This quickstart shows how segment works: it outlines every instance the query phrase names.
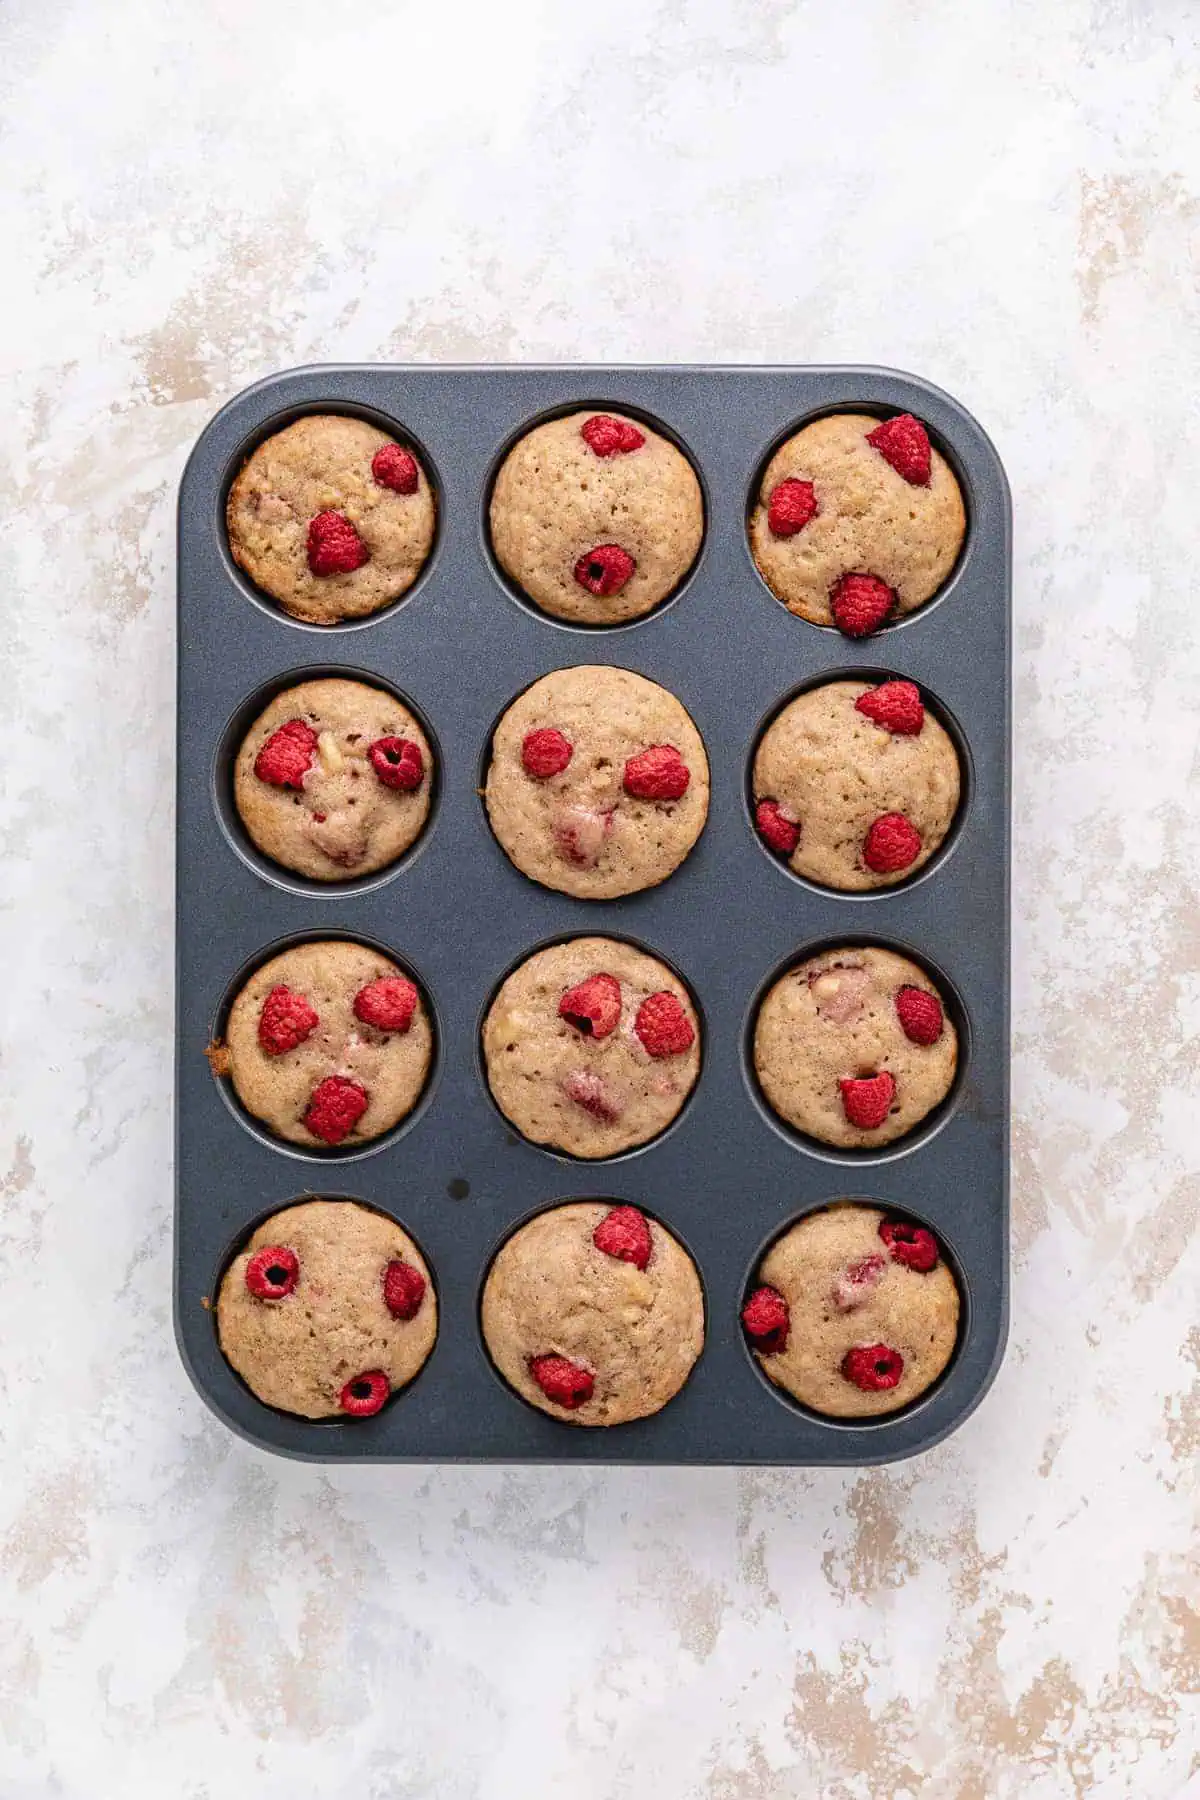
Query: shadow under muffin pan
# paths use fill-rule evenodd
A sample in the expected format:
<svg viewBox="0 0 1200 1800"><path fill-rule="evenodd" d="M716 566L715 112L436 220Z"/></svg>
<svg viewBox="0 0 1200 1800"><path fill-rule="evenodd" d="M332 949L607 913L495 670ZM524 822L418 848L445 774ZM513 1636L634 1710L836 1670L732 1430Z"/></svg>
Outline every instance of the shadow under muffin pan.
<svg viewBox="0 0 1200 1800"><path fill-rule="evenodd" d="M1005 474L985 433L953 398L913 377L874 368L415 368L317 367L272 377L235 398L203 432L182 479L179 548L176 1335L197 1389L229 1427L266 1449L320 1460L812 1465L875 1465L926 1449L957 1427L984 1394L1003 1355L1008 1309L1008 1040L1010 516ZM413 1390L372 1418L318 1426L259 1404L221 1357L209 1305L231 1241L295 1196L297 1154L318 1194L330 1161L269 1139L234 1112L203 1057L212 1024L236 974L289 940L327 936L358 937L411 964L436 1013L438 1060L421 1103L393 1135L355 1153L357 1198L402 1220L430 1260L441 1304L438 1346ZM237 709L299 672L293 620L249 591L224 542L223 496L248 447L313 410L366 415L415 445L438 488L439 536L422 576L401 602L350 627L322 627L321 670L373 676L411 700L432 728L440 754L438 814L400 867L354 890L324 895L268 876L235 851L212 799L219 742ZM677 695L703 735L713 777L708 824L688 858L661 886L618 901L582 902L528 882L495 842L475 789L493 724L519 692L548 671L581 662L631 667ZM568 1425L504 1395L478 1335L477 1298L493 1249L523 1217L559 1200L615 1197L661 1218L694 1255L706 1293L707 1344L684 1390L655 1417L607 1429ZM632 938L680 970L704 1014L702 1077L677 1122L634 1156L570 1167L507 1128L479 1075L478 1020L505 972L547 941L583 934ZM912 679L957 721L969 750L972 790L949 855L915 881L858 898L784 879L753 838L746 813L746 766L761 725L789 691L874 665ZM901 1415L836 1424L779 1402L751 1364L738 1321L744 1286L764 1243L802 1212L864 1189L878 1206L922 1219L951 1250L969 1304L955 1359L935 1390ZM962 555L941 596L874 640L853 641L791 615L769 592L749 557L745 519L767 448L824 411L914 412L955 464L970 521ZM599 393L608 409L646 418L685 447L705 489L706 542L675 597L631 627L586 629L548 620L501 585L480 523L501 450L541 418L586 406ZM790 967L807 947L859 940L901 946L944 976L969 1028L966 1064L945 1120L864 1165L847 1156L814 1154L768 1121L745 1073L746 1022L768 971Z"/></svg>

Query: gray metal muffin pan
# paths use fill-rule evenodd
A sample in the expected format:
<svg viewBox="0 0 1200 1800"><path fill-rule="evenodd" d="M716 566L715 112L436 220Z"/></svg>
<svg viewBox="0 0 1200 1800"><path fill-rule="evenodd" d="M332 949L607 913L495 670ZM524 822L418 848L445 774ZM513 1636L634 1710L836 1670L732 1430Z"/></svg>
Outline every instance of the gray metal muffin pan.
<svg viewBox="0 0 1200 1800"><path fill-rule="evenodd" d="M203 432L182 478L179 518L176 1335L200 1394L232 1429L269 1450L318 1460L870 1465L929 1448L969 1415L995 1375L1007 1333L1010 648L1010 506L1004 470L980 425L948 395L911 376L864 367L328 367L295 370L260 382L230 402ZM478 791L492 727L515 694L549 670L586 661L629 666L679 696L704 736L713 776L709 824L687 861L659 888L615 902L581 902L526 881L492 839ZM665 1222L696 1258L707 1298L706 1346L684 1390L653 1419L592 1430L546 1416L517 1397L492 1368L477 1325L480 1289L495 1248L520 1220L555 1201L596 1197L629 1201ZM626 937L672 963L689 984L704 1018L703 1072L681 1118L653 1144L606 1162L581 1162L531 1146L507 1127L484 1085L478 1044L482 1015L505 972L546 941L591 932ZM432 1264L440 1308L439 1341L421 1374L373 1419L310 1423L260 1404L221 1357L212 1308L224 1263L265 1215L312 1194L355 1198L399 1219ZM903 622L858 642L790 615L759 578L747 546L746 517L766 456L801 422L834 410L916 413L959 474L970 519L962 556L940 596ZM514 439L540 418L579 407L639 414L687 448L705 489L706 537L695 567L674 597L644 620L610 630L565 627L513 594L489 554L485 508L497 463ZM766 1244L804 1213L841 1197L861 1197L930 1225L952 1263L964 1301L958 1350L942 1381L902 1413L861 1423L828 1420L802 1409L768 1383L743 1341L738 1311ZM965 800L946 847L912 883L858 897L821 890L794 877L755 838L748 801L748 767L764 722L799 688L849 673L913 678L961 744ZM203 1054L248 969L296 938L343 934L385 948L419 979L436 1022L437 1058L423 1101L397 1131L358 1153L306 1154L272 1139L247 1118ZM424 574L402 602L368 620L330 629L293 623L237 571L228 553L222 512L230 480L257 441L307 411L357 412L416 445L438 493L438 538ZM790 1133L760 1099L748 1054L755 1004L773 977L820 947L857 941L890 944L928 966L958 1019L963 1055L954 1093L919 1131L884 1152L839 1153ZM230 799L230 765L241 731L275 691L312 673L345 672L394 687L426 720L439 762L432 820L413 851L383 874L326 888L276 868L246 843Z"/></svg>

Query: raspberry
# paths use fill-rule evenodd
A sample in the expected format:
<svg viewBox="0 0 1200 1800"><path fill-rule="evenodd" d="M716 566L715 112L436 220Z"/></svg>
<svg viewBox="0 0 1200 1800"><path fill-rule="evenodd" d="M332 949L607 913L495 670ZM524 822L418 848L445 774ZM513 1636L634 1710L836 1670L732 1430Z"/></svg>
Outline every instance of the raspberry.
<svg viewBox="0 0 1200 1800"><path fill-rule="evenodd" d="M653 745L625 762L623 780L624 791L632 797L649 800L676 801L686 792L690 783L690 771L677 749L668 745Z"/></svg>
<svg viewBox="0 0 1200 1800"><path fill-rule="evenodd" d="M631 424L604 414L597 414L586 420L581 427L581 435L590 448L598 457L605 458L618 454L626 454L637 450L645 444L645 436L643 432Z"/></svg>
<svg viewBox="0 0 1200 1800"><path fill-rule="evenodd" d="M842 576L831 590L830 605L835 623L844 634L853 637L862 637L875 632L886 620L897 603L894 591L873 574L851 573Z"/></svg>
<svg viewBox="0 0 1200 1800"><path fill-rule="evenodd" d="M419 471L415 458L397 443L387 443L374 454L371 465L372 475L376 484L406 496L416 492L419 484Z"/></svg>
<svg viewBox="0 0 1200 1800"><path fill-rule="evenodd" d="M562 1090L567 1097L597 1119L605 1123L615 1123L622 1113L619 1104L614 1100L600 1076L591 1071L577 1070L567 1075L560 1084Z"/></svg>
<svg viewBox="0 0 1200 1800"><path fill-rule="evenodd" d="M322 1080L313 1091L302 1121L310 1133L331 1145L339 1143L348 1135L368 1106L367 1092L359 1083L340 1076L330 1076Z"/></svg>
<svg viewBox="0 0 1200 1800"><path fill-rule="evenodd" d="M415 791L424 779L424 760L420 748L414 741L396 736L388 736L377 740L370 745L368 752L369 761L379 781L388 788L404 791Z"/></svg>
<svg viewBox="0 0 1200 1800"><path fill-rule="evenodd" d="M863 1131L879 1128L887 1118L896 1093L896 1081L889 1071L882 1071L868 1078L843 1078L839 1082L844 1113L849 1123Z"/></svg>
<svg viewBox="0 0 1200 1800"><path fill-rule="evenodd" d="M354 1014L360 1021L386 1032L403 1033L409 1031L418 1002L418 990L412 982L403 976L390 976L377 979L358 990L353 1005Z"/></svg>
<svg viewBox="0 0 1200 1800"><path fill-rule="evenodd" d="M310 519L307 536L307 565L315 576L328 576L355 571L369 560L369 552L353 523L342 513L328 509Z"/></svg>
<svg viewBox="0 0 1200 1800"><path fill-rule="evenodd" d="M379 1412L388 1400L391 1390L388 1376L378 1369L363 1373L353 1378L344 1385L340 1392L339 1401L342 1411L356 1417L367 1417Z"/></svg>
<svg viewBox="0 0 1200 1800"><path fill-rule="evenodd" d="M835 1283L832 1293L833 1302L839 1311L850 1311L863 1304L883 1274L886 1266L883 1256L874 1254L848 1265Z"/></svg>
<svg viewBox="0 0 1200 1800"><path fill-rule="evenodd" d="M931 448L925 426L912 415L905 413L889 419L867 434L866 441L879 452L886 462L911 485L928 486L931 478Z"/></svg>
<svg viewBox="0 0 1200 1800"><path fill-rule="evenodd" d="M272 1246L263 1248L250 1257L245 1269L245 1282L250 1293L260 1300L276 1301L288 1297L295 1289L299 1278L299 1260L295 1252L289 1247Z"/></svg>
<svg viewBox="0 0 1200 1800"><path fill-rule="evenodd" d="M254 764L254 772L258 779L272 785L301 789L316 750L318 735L304 720L294 719L289 721L270 736L259 751Z"/></svg>
<svg viewBox="0 0 1200 1800"><path fill-rule="evenodd" d="M763 800L758 803L755 813L755 820L758 831L770 849L781 855L790 856L798 846L801 836L801 827L799 822L789 818L775 800Z"/></svg>
<svg viewBox="0 0 1200 1800"><path fill-rule="evenodd" d="M529 731L522 740L521 761L525 773L534 779L543 780L563 772L570 762L573 754L573 746L561 732L551 727Z"/></svg>
<svg viewBox="0 0 1200 1800"><path fill-rule="evenodd" d="M579 867L589 868L596 866L605 842L613 829L613 815L611 810L602 812L580 807L572 807L563 812L554 822L553 831L559 854L567 861Z"/></svg>
<svg viewBox="0 0 1200 1800"><path fill-rule="evenodd" d="M897 735L917 735L922 731L924 720L924 709L919 690L914 683L906 680L892 680L883 683L860 696L855 702L855 708L880 726Z"/></svg>
<svg viewBox="0 0 1200 1800"><path fill-rule="evenodd" d="M787 538L798 534L817 514L819 509L813 484L805 480L789 478L779 483L771 492L768 505L768 526L773 536Z"/></svg>
<svg viewBox="0 0 1200 1800"><path fill-rule="evenodd" d="M941 1037L944 1027L943 1009L937 997L925 990L910 986L899 988L895 1000L896 1012L906 1037L916 1044L930 1046Z"/></svg>
<svg viewBox="0 0 1200 1800"><path fill-rule="evenodd" d="M306 1040L319 1023L319 1015L303 995L294 992L284 985L276 985L268 994L261 1010L257 1033L260 1046L269 1056L278 1056L290 1051Z"/></svg>
<svg viewBox="0 0 1200 1800"><path fill-rule="evenodd" d="M881 1343L876 1345L854 1347L846 1353L840 1366L841 1376L864 1391L872 1392L888 1390L897 1386L903 1374L904 1360L900 1352Z"/></svg>
<svg viewBox="0 0 1200 1800"><path fill-rule="evenodd" d="M682 1054L688 1050L695 1040L695 1031L680 1001L673 993L662 991L648 996L640 1005L634 1022L634 1031L648 1054L656 1058Z"/></svg>
<svg viewBox="0 0 1200 1800"><path fill-rule="evenodd" d="M879 1234L893 1260L917 1272L924 1273L931 1271L938 1264L939 1252L936 1240L930 1231L902 1220L884 1219L879 1228Z"/></svg>
<svg viewBox="0 0 1200 1800"><path fill-rule="evenodd" d="M639 1210L629 1205L620 1205L611 1209L596 1227L592 1235L595 1247L605 1254L633 1264L640 1270L645 1269L652 1255L652 1242L648 1221Z"/></svg>
<svg viewBox="0 0 1200 1800"><path fill-rule="evenodd" d="M586 590L597 596L608 596L618 593L628 582L635 572L636 562L623 548L615 544L601 544L579 558L574 567L574 579Z"/></svg>
<svg viewBox="0 0 1200 1800"><path fill-rule="evenodd" d="M582 1405L591 1398L594 1387L594 1377L589 1370L563 1356L554 1353L531 1357L528 1365L531 1376L549 1400L565 1409L572 1410Z"/></svg>
<svg viewBox="0 0 1200 1800"><path fill-rule="evenodd" d="M409 1321L415 1317L421 1306L426 1289L426 1279L413 1265L400 1260L393 1260L388 1263L384 1272L383 1283L384 1298L387 1309L392 1316L403 1321Z"/></svg>
<svg viewBox="0 0 1200 1800"><path fill-rule="evenodd" d="M622 1000L619 981L610 974L600 973L589 977L562 995L558 1008L559 1016L584 1035L600 1039L606 1037L615 1029L620 1017Z"/></svg>
<svg viewBox="0 0 1200 1800"><path fill-rule="evenodd" d="M786 1349L790 1326L790 1314L787 1301L775 1288L763 1285L756 1289L742 1309L742 1323L746 1334L758 1349L765 1353L777 1353Z"/></svg>
<svg viewBox="0 0 1200 1800"><path fill-rule="evenodd" d="M873 822L863 842L862 857L867 867L877 873L885 874L896 873L908 867L922 851L922 840L916 829L902 813L890 813L881 816Z"/></svg>

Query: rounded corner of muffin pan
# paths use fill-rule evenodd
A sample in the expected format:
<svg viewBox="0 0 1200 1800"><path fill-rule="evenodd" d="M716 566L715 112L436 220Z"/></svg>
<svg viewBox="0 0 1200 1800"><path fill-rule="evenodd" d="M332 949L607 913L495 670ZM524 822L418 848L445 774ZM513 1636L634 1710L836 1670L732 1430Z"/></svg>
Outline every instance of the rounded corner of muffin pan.
<svg viewBox="0 0 1200 1800"><path fill-rule="evenodd" d="M973 1294L963 1260L942 1226L933 1226L917 1206L896 1205L863 1193L828 1196L797 1207L762 1238L749 1263L737 1297L737 1334L744 1356L761 1388L786 1412L817 1427L843 1435L863 1431L873 1436L886 1432L888 1427L901 1426L907 1434L912 1422L931 1408L952 1384L975 1329ZM827 1414L804 1404L769 1376L740 1323L742 1310L758 1283L760 1268L771 1248L806 1218L844 1205L869 1207L930 1230L951 1273L960 1302L954 1347L944 1369L928 1387L904 1406L875 1415L843 1416ZM929 1437L894 1449L878 1460L892 1460L931 1448L966 1418L984 1394L992 1376L989 1372L972 1397Z"/></svg>
<svg viewBox="0 0 1200 1800"><path fill-rule="evenodd" d="M600 919L578 929L553 931L528 946L495 977L476 1015L473 1044L473 1057L477 1079L490 1110L509 1134L535 1152L580 1172L589 1169L606 1170L616 1165L630 1162L660 1147L677 1132L691 1112L703 1082L709 1053L708 1024L705 1009L693 982L682 973L674 957L653 947L647 940L626 929L606 929ZM695 1081L675 1116L652 1138L606 1157L583 1157L527 1137L502 1111L488 1081L482 1034L489 1014L505 982L537 953L585 937L604 937L625 945L662 963L686 991L699 1023L700 1060Z"/></svg>
<svg viewBox="0 0 1200 1800"><path fill-rule="evenodd" d="M659 620L677 606L699 576L706 559L713 520L713 506L708 480L702 463L677 428L642 405L613 399L598 401L584 397L554 402L528 415L508 433L492 453L482 481L477 544L478 553L504 595L536 622L582 638L594 640L631 632ZM695 557L674 588L656 606L636 618L608 623L565 620L545 611L502 566L493 544L490 520L492 498L501 467L515 446L534 429L579 411L617 413L633 419L673 445L690 465L700 487L702 514L702 536Z"/></svg>
<svg viewBox="0 0 1200 1800"><path fill-rule="evenodd" d="M909 893L943 870L956 851L975 802L977 783L975 762L968 734L951 708L929 684L902 672L898 667L862 662L850 662L808 674L770 703L757 720L746 756L741 787L742 804L746 826L760 854L785 878L820 898L855 905ZM960 773L959 799L942 844L913 875L871 889L849 890L823 885L793 870L786 859L769 849L755 824L754 763L765 734L790 704L803 695L841 681L863 681L877 684L891 680L911 681L919 690L923 704L947 733L955 749Z"/></svg>
<svg viewBox="0 0 1200 1800"><path fill-rule="evenodd" d="M211 524L221 565L231 586L262 615L285 627L326 636L364 630L390 618L417 599L427 586L438 563L445 535L445 489L438 467L427 445L400 420L379 407L352 400L312 398L292 401L244 431L233 449L226 453L214 485L214 513ZM294 617L237 563L228 538L227 507L232 485L249 459L262 444L304 417L337 416L359 419L379 429L415 455L430 486L434 507L434 536L427 556L411 585L395 599L368 614L327 624Z"/></svg>
<svg viewBox="0 0 1200 1800"><path fill-rule="evenodd" d="M210 800L222 836L232 853L259 878L280 891L308 899L335 901L363 896L391 883L405 873L424 854L436 831L443 794L443 760L440 739L425 709L404 690L380 672L355 665L314 663L278 672L244 696L227 719L217 739L210 772ZM386 693L414 716L431 748L429 812L415 840L391 862L367 874L326 881L304 875L272 859L255 844L239 814L234 789L234 772L241 745L257 719L272 701L293 686L326 678L353 681Z"/></svg>
<svg viewBox="0 0 1200 1800"><path fill-rule="evenodd" d="M336 1145L321 1148L293 1143L276 1135L240 1102L230 1074L211 1074L224 1106L245 1132L270 1151L318 1167L361 1162L388 1149L412 1131L429 1110L443 1073L445 1036L433 990L411 958L367 932L340 926L294 930L257 949L226 982L209 1022L208 1045L224 1044L230 1012L241 990L257 971L277 956L305 944L335 941L361 945L391 960L417 986L429 1019L432 1045L429 1069L420 1093L411 1110L393 1126L372 1140L346 1148Z"/></svg>
<svg viewBox="0 0 1200 1800"><path fill-rule="evenodd" d="M739 1058L744 1086L760 1119L785 1143L809 1157L849 1169L872 1167L899 1162L924 1149L947 1127L961 1108L973 1051L970 1015L957 985L932 957L890 933L850 929L831 933L801 943L762 977L750 998L739 1035ZM920 968L935 986L956 1030L957 1054L954 1076L947 1094L906 1135L876 1147L841 1147L829 1144L788 1124L772 1107L760 1083L754 1063L754 1039L760 1009L772 988L796 967L814 957L843 948L879 948L906 958Z"/></svg>

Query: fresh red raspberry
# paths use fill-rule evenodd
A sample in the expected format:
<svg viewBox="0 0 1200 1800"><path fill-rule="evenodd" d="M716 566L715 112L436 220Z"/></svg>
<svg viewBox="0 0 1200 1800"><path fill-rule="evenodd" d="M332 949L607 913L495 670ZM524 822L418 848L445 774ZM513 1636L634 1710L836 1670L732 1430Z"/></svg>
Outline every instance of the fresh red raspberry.
<svg viewBox="0 0 1200 1800"><path fill-rule="evenodd" d="M798 846L801 836L801 823L790 818L775 800L762 800L756 805L755 820L758 831L771 850L785 856L790 856Z"/></svg>
<svg viewBox="0 0 1200 1800"><path fill-rule="evenodd" d="M260 1046L269 1056L279 1056L292 1050L308 1038L319 1023L319 1016L305 997L282 985L276 985L268 994L261 1010L257 1033Z"/></svg>
<svg viewBox="0 0 1200 1800"><path fill-rule="evenodd" d="M619 981L609 973L599 973L589 977L562 995L558 1008L559 1016L584 1035L600 1039L606 1037L615 1029L620 1017L622 1001Z"/></svg>
<svg viewBox="0 0 1200 1800"><path fill-rule="evenodd" d="M567 1097L597 1119L605 1123L615 1123L621 1115L621 1107L611 1094L599 1075L591 1071L578 1070L570 1072L559 1085Z"/></svg>
<svg viewBox="0 0 1200 1800"><path fill-rule="evenodd" d="M593 1231L593 1244L604 1254L634 1264L640 1271L646 1268L652 1253L652 1241L648 1221L639 1210L629 1205L620 1205L611 1209Z"/></svg>
<svg viewBox="0 0 1200 1800"><path fill-rule="evenodd" d="M531 1376L549 1400L565 1409L574 1410L591 1399L594 1387L594 1377L589 1370L563 1356L554 1353L531 1357L528 1365Z"/></svg>
<svg viewBox="0 0 1200 1800"><path fill-rule="evenodd" d="M931 478L931 446L925 427L913 415L905 413L889 419L867 434L867 440L909 485L928 486Z"/></svg>
<svg viewBox="0 0 1200 1800"><path fill-rule="evenodd" d="M924 720L924 709L919 690L915 684L906 680L892 680L883 683L863 694L855 702L855 708L880 726L896 735L917 735L922 731Z"/></svg>
<svg viewBox="0 0 1200 1800"><path fill-rule="evenodd" d="M343 1386L339 1399L341 1409L350 1416L365 1417L378 1413L387 1402L391 1391L389 1379L381 1370L371 1370L354 1377Z"/></svg>
<svg viewBox="0 0 1200 1800"><path fill-rule="evenodd" d="M853 637L867 636L883 625L895 607L896 599L894 591L873 574L852 573L841 576L831 591L830 604L835 623L844 634Z"/></svg>
<svg viewBox="0 0 1200 1800"><path fill-rule="evenodd" d="M938 1264L939 1252L936 1240L930 1231L903 1220L885 1219L879 1227L879 1236L886 1245L893 1260L917 1272L924 1273L931 1271Z"/></svg>
<svg viewBox="0 0 1200 1800"><path fill-rule="evenodd" d="M267 739L255 758L254 771L259 780L272 785L301 789L317 747L318 735L304 720L294 719L287 722Z"/></svg>
<svg viewBox="0 0 1200 1800"><path fill-rule="evenodd" d="M678 1055L687 1051L695 1041L695 1031L679 999L668 990L649 995L639 1006L634 1025L635 1033L649 1055L655 1058Z"/></svg>
<svg viewBox="0 0 1200 1800"><path fill-rule="evenodd" d="M382 1031L402 1034L409 1030L419 1000L418 990L412 982L403 976L380 977L357 991L353 1005L354 1015L361 1021Z"/></svg>
<svg viewBox="0 0 1200 1800"><path fill-rule="evenodd" d="M903 1374L904 1360L900 1352L881 1343L869 1346L856 1346L847 1352L841 1363L841 1375L863 1391L872 1392L888 1390L897 1386Z"/></svg>
<svg viewBox="0 0 1200 1800"><path fill-rule="evenodd" d="M295 1290L299 1276L299 1259L292 1248L278 1246L261 1248L249 1258L245 1272L245 1282L250 1293L260 1300L277 1301L287 1297Z"/></svg>
<svg viewBox="0 0 1200 1800"><path fill-rule="evenodd" d="M354 524L341 512L327 510L316 515L310 520L307 536L307 564L314 575L325 576L352 572L369 561L369 553Z"/></svg>
<svg viewBox="0 0 1200 1800"><path fill-rule="evenodd" d="M379 781L388 788L404 791L413 791L419 788L424 778L424 759L420 748L414 741L397 736L388 736L375 741L369 747L368 758Z"/></svg>
<svg viewBox="0 0 1200 1800"><path fill-rule="evenodd" d="M862 1130L872 1130L882 1126L889 1114L896 1092L896 1081L889 1071L881 1071L873 1076L861 1078L842 1078L839 1083L844 1113L849 1123Z"/></svg>
<svg viewBox="0 0 1200 1800"><path fill-rule="evenodd" d="M787 1346L790 1324L790 1314L787 1300L775 1288L764 1285L756 1289L743 1307L741 1317L744 1330L757 1349L767 1354L782 1352Z"/></svg>
<svg viewBox="0 0 1200 1800"><path fill-rule="evenodd" d="M597 414L586 420L581 427L581 435L590 448L598 457L605 458L618 454L626 454L637 450L645 444L645 434L632 424L605 414Z"/></svg>
<svg viewBox="0 0 1200 1800"><path fill-rule="evenodd" d="M943 1010L938 997L926 990L910 986L899 988L895 1000L896 1012L905 1035L910 1041L923 1046L933 1045L941 1036L944 1028Z"/></svg>
<svg viewBox="0 0 1200 1800"><path fill-rule="evenodd" d="M863 842L862 853L864 863L876 873L887 874L898 872L908 867L922 851L922 840L917 830L902 813L890 813L881 816L873 822Z"/></svg>
<svg viewBox="0 0 1200 1800"><path fill-rule="evenodd" d="M384 1298L387 1309L392 1316L403 1321L409 1321L415 1317L421 1306L426 1289L426 1278L411 1264L398 1259L389 1261L384 1272L383 1284Z"/></svg>
<svg viewBox="0 0 1200 1800"><path fill-rule="evenodd" d="M814 486L810 481L794 478L787 478L779 483L771 492L768 505L768 526L773 536L789 538L799 533L819 512Z"/></svg>
<svg viewBox="0 0 1200 1800"><path fill-rule="evenodd" d="M521 761L525 773L534 779L544 780L563 772L573 757L573 746L561 732L551 727L529 731L522 740Z"/></svg>
<svg viewBox="0 0 1200 1800"><path fill-rule="evenodd" d="M620 546L615 544L603 544L597 546L579 558L574 567L574 577L578 584L594 595L606 597L620 592L634 574L637 562Z"/></svg>
<svg viewBox="0 0 1200 1800"><path fill-rule="evenodd" d="M863 1304L879 1281L886 1267L885 1260L881 1255L870 1255L847 1266L835 1283L832 1293L833 1302L839 1311L850 1311Z"/></svg>
<svg viewBox="0 0 1200 1800"><path fill-rule="evenodd" d="M371 465L372 475L376 484L406 496L414 494L419 486L419 472L417 463L412 454L396 443L387 443L374 454Z"/></svg>
<svg viewBox="0 0 1200 1800"><path fill-rule="evenodd" d="M658 801L676 801L682 797L690 785L690 770L677 749L668 745L654 745L626 761L623 776L623 786L626 793L635 798Z"/></svg>
<svg viewBox="0 0 1200 1800"><path fill-rule="evenodd" d="M339 1076L330 1076L323 1079L314 1090L302 1121L310 1133L331 1145L339 1143L349 1134L368 1107L368 1094L358 1082Z"/></svg>
<svg viewBox="0 0 1200 1800"><path fill-rule="evenodd" d="M590 868L597 864L606 841L613 829L613 810L600 811L582 807L572 807L567 809L554 820L553 833L558 851L563 858L577 867Z"/></svg>

